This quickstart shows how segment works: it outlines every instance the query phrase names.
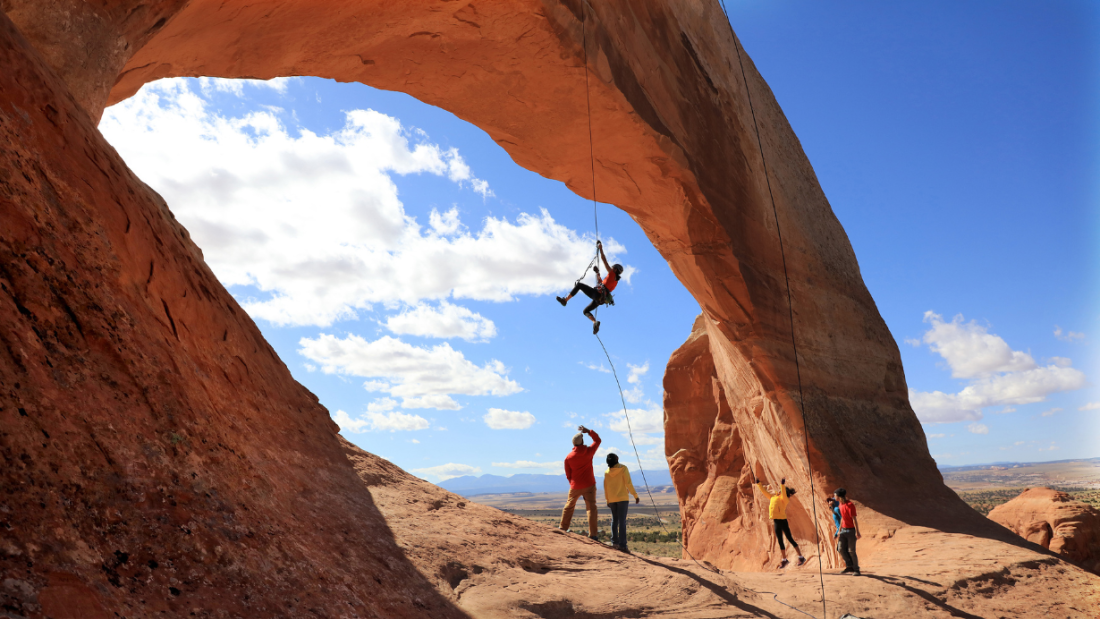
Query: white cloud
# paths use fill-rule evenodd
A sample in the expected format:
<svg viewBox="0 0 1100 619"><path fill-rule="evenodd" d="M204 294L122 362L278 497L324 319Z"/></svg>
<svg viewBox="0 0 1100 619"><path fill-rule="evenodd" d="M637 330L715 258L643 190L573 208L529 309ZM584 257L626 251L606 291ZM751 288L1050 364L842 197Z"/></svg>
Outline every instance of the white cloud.
<svg viewBox="0 0 1100 619"><path fill-rule="evenodd" d="M458 215L458 211L456 207L449 210L441 215L437 210L433 208L430 214L429 219L430 225L436 234L441 235L452 235L459 231L461 224Z"/></svg>
<svg viewBox="0 0 1100 619"><path fill-rule="evenodd" d="M610 420L609 429L622 434L623 438L629 441L633 438L634 445L664 445L664 412L662 407L651 402L647 402L648 408L628 409L629 422L622 409L605 415ZM632 437L630 431L634 431Z"/></svg>
<svg viewBox="0 0 1100 619"><path fill-rule="evenodd" d="M1041 368L1028 353L1011 350L1003 339L987 332L986 328L974 322L964 323L961 315L955 317L950 323L944 322L940 316L930 311L923 318L932 325L922 339L946 360L955 378L969 378L967 386L957 393L909 391L910 403L922 423L944 423L981 420L983 409L997 406L1004 407L1002 413L1013 412L1012 406L1043 402L1050 394L1079 389L1087 385L1085 374L1071 367L1070 359L1055 358L1051 364Z"/></svg>
<svg viewBox="0 0 1100 619"><path fill-rule="evenodd" d="M989 433L989 429L986 425L978 423L973 423L967 426L968 431L974 434L979 434L984 435Z"/></svg>
<svg viewBox="0 0 1100 619"><path fill-rule="evenodd" d="M367 412L367 418L371 424L371 428L376 431L387 430L391 432L396 431L406 431L423 430L427 429L430 425L426 419L414 414L406 414L399 412L392 412L384 414L380 413L373 413Z"/></svg>
<svg viewBox="0 0 1100 619"><path fill-rule="evenodd" d="M636 433L659 433L664 431L664 412L662 408L651 403L650 408L646 409L628 409L629 425L627 417L622 409L605 415L612 420L608 427L613 431L625 433L631 430Z"/></svg>
<svg viewBox="0 0 1100 619"><path fill-rule="evenodd" d="M368 404L368 412L384 412L396 408L397 402L390 398L381 398Z"/></svg>
<svg viewBox="0 0 1100 619"><path fill-rule="evenodd" d="M587 263L594 241L558 224L544 209L539 214L520 214L514 222L489 216L476 233L463 228L456 210L433 214L425 227L404 212L393 175L428 174L443 176L486 197L492 194L485 182L475 178L458 151L431 144L425 134L404 128L397 119L371 110L350 110L341 129L321 135L305 129L289 130L272 111L255 111L240 117L225 117L214 113L195 82L182 78L147 84L138 94L105 111L100 129L136 173L160 193L203 250L207 262L225 285L255 286L263 295L241 302L250 315L281 325L331 325L334 321L353 318L377 304L415 304L451 298L508 301L519 295L540 295L558 291L575 277L577 266ZM207 88L247 94L240 84L212 81ZM626 252L621 245L609 239L604 246L611 254Z"/></svg>
<svg viewBox="0 0 1100 619"><path fill-rule="evenodd" d="M527 469L562 470L564 465L562 461L548 462L538 462L522 460L514 462L493 462L492 466L501 468L516 469Z"/></svg>
<svg viewBox="0 0 1100 619"><path fill-rule="evenodd" d="M912 338L904 338L904 343L905 343L914 347L919 347L922 342L918 339Z"/></svg>
<svg viewBox="0 0 1100 619"><path fill-rule="evenodd" d="M955 378L970 378L989 375L995 373L1020 371L1035 368L1037 364L1029 354L1012 350L1001 337L988 333L986 328L973 321L964 324L962 315L956 315L951 322L944 322L940 315L928 310L924 316L924 321L933 325L921 339L946 360Z"/></svg>
<svg viewBox="0 0 1100 619"><path fill-rule="evenodd" d="M1015 443L1014 441L1014 446L1019 446L1025 444L1025 441L1016 441Z"/></svg>
<svg viewBox="0 0 1100 619"><path fill-rule="evenodd" d="M486 341L496 336L496 327L492 321L466 308L443 301L436 307L421 304L389 317L384 324L391 332L422 337L447 338L459 338L469 341Z"/></svg>
<svg viewBox="0 0 1100 619"><path fill-rule="evenodd" d="M481 473L481 468L463 464L453 463L449 463L432 467L412 469L412 472L420 474L423 477L432 481L441 482L456 477L464 475L477 475Z"/></svg>
<svg viewBox="0 0 1100 619"><path fill-rule="evenodd" d="M420 444L420 441L416 439L411 439L410 442L414 444Z"/></svg>
<svg viewBox="0 0 1100 619"><path fill-rule="evenodd" d="M942 433L937 433L939 434L929 434L928 433L927 438L932 439L944 438L946 435Z"/></svg>
<svg viewBox="0 0 1100 619"><path fill-rule="evenodd" d="M496 430L508 429L513 430L520 430L528 428L535 423L536 419L534 415L528 412L511 411L497 408L490 408L483 419L490 428Z"/></svg>
<svg viewBox="0 0 1100 619"><path fill-rule="evenodd" d="M642 378L649 370L649 361L640 366L627 363L629 371L627 383L635 385L632 389L625 390L623 394L625 400L631 403L640 403L644 398L644 391L641 382Z"/></svg>
<svg viewBox="0 0 1100 619"><path fill-rule="evenodd" d="M1100 402L1090 402L1078 408L1079 411L1085 411L1100 410Z"/></svg>
<svg viewBox="0 0 1100 619"><path fill-rule="evenodd" d="M1071 331L1063 332L1062 328L1056 325L1054 331L1054 336L1061 341L1070 342L1082 341L1085 337L1084 333Z"/></svg>
<svg viewBox="0 0 1100 619"><path fill-rule="evenodd" d="M299 353L318 364L325 373L371 378L382 378L386 381L368 380L364 385L368 390L385 392L394 397L402 398L402 407L409 408L457 409L461 407L449 396L453 394L505 396L522 391L518 383L507 378L507 370L500 361L493 360L480 367L466 359L462 353L453 349L446 343L429 348L416 347L387 335L373 342L353 334L342 339L326 334L320 334L316 339L301 338Z"/></svg>
<svg viewBox="0 0 1100 619"><path fill-rule="evenodd" d="M363 417L353 418L343 410L337 410L332 419L337 423L342 431L358 432L371 431L410 431L423 430L429 428L429 422L420 416L394 412L384 414L379 412L369 412Z"/></svg>
<svg viewBox="0 0 1100 619"><path fill-rule="evenodd" d="M604 367L602 363L598 366L590 363L578 362L583 365L589 369L597 371L602 373L606 373L611 374L612 372L609 368Z"/></svg>
<svg viewBox="0 0 1100 619"><path fill-rule="evenodd" d="M1047 417L1052 416L1062 411L1062 408L1053 408L1042 412L1040 416Z"/></svg>
<svg viewBox="0 0 1100 619"><path fill-rule="evenodd" d="M228 79L201 77L198 81L201 91L208 96L213 92L221 92L230 93L242 98L244 94L244 85L263 89L269 89L281 93L285 93L289 84L299 78L293 77L280 77L269 80L247 79Z"/></svg>

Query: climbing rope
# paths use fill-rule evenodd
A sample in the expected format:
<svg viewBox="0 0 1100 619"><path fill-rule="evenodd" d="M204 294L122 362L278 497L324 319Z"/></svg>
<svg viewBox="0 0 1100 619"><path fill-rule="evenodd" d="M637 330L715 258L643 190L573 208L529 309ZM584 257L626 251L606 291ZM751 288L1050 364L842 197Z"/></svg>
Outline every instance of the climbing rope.
<svg viewBox="0 0 1100 619"><path fill-rule="evenodd" d="M781 230L761 137L744 66L740 46L730 20L725 0L718 0L726 19L735 48L752 116L759 149L775 221L784 274L788 304L788 309L799 396L799 402L804 431L806 459L811 487L811 503L814 525L820 586L822 593L823 616L827 616L826 597L823 576L822 556L816 508L816 494L812 466L810 459L809 438L810 431L807 421L795 332L792 297L789 276Z"/></svg>
<svg viewBox="0 0 1100 619"><path fill-rule="evenodd" d="M727 21L737 54L753 121L768 188L778 235L788 299L788 309L799 393L799 402L805 435L805 447L811 487L811 497L815 497L816 493L809 450L809 429L807 422L794 327L793 308L788 271L778 216L757 121L740 50L724 0L718 0ZM590 149L590 166L595 234L599 243L598 210L594 165L594 144L588 70L587 38L586 29L587 11L582 19L582 42L584 59L585 87ZM630 440L648 497L662 531L669 534L651 491L634 438L623 391L613 362L601 338L596 334L597 339L610 365L618 389ZM819 578L822 593L823 617L827 615L820 541L820 535L817 525L816 502L811 498L815 529L815 542L818 553ZM703 565L690 552L684 544L682 534L679 543L682 551L700 568L716 574L722 575L720 570ZM818 619L814 616L779 600L778 593L745 588L759 594L772 594L774 601L804 615ZM598 247L596 255L582 274L582 279L594 265L598 265L599 253ZM586 1L583 6L591 8ZM598 320L598 305L595 311Z"/></svg>
<svg viewBox="0 0 1100 619"><path fill-rule="evenodd" d="M594 217L594 229L597 242L599 241L598 214L594 168L594 145L592 125L592 118L590 96L586 29L587 13L582 20L582 45L584 52L584 70L587 113L590 148L590 165L592 189L592 198ZM584 6L588 6L587 1Z"/></svg>

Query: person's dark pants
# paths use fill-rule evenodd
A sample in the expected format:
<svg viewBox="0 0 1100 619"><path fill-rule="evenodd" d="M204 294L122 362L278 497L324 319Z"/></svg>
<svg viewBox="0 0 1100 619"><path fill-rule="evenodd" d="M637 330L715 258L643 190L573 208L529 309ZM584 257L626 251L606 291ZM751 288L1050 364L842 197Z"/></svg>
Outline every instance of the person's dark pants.
<svg viewBox="0 0 1100 619"><path fill-rule="evenodd" d="M847 567L853 569L859 570L858 559L856 552L856 537L854 529L841 529L838 541L838 550Z"/></svg>
<svg viewBox="0 0 1100 619"><path fill-rule="evenodd" d="M780 549L785 552L784 534L793 547L798 550L798 545L793 538L787 519L773 519L775 533Z"/></svg>
<svg viewBox="0 0 1100 619"><path fill-rule="evenodd" d="M629 500L607 504L612 514L612 533L611 537L613 545L627 547L626 528L627 515L629 504Z"/></svg>
<svg viewBox="0 0 1100 619"><path fill-rule="evenodd" d="M576 295L578 291L582 292L592 300L588 306L583 310L584 315L589 315L602 303L603 297L602 293L594 288L583 283L577 282L574 287L569 296L571 297Z"/></svg>

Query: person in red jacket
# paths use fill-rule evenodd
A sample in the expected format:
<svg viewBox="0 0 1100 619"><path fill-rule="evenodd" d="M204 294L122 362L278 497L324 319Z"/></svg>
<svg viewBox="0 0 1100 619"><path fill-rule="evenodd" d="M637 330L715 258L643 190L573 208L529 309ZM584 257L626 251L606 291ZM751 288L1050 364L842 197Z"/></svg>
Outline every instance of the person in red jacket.
<svg viewBox="0 0 1100 619"><path fill-rule="evenodd" d="M859 529L856 505L848 499L845 488L838 488L833 495L839 502L840 524L838 547L839 552L846 565L842 573L851 573L855 575L861 575L856 548L856 542L861 536Z"/></svg>
<svg viewBox="0 0 1100 619"><path fill-rule="evenodd" d="M573 437L573 449L566 457L564 463L566 476L570 484L568 498L563 510L559 528L565 531L569 530L573 514L578 498L583 497L588 515L589 525L589 537L597 540L597 518L596 485L592 463L593 457L601 443L601 439L596 432L583 426L578 427L579 432ZM591 446L584 446L583 434L588 434L592 440Z"/></svg>
<svg viewBox="0 0 1100 619"><path fill-rule="evenodd" d="M579 292L583 292L592 300L587 307L583 310L583 314L593 322L593 334L598 333L600 324L591 313L600 305L610 302L611 297L610 293L615 289L624 269L621 264L610 265L607 260L602 248L602 243L597 240L597 248L600 256L608 272L607 276L594 288L578 281L567 297L556 297L557 301L563 306ZM594 270L599 280L599 269L597 265Z"/></svg>

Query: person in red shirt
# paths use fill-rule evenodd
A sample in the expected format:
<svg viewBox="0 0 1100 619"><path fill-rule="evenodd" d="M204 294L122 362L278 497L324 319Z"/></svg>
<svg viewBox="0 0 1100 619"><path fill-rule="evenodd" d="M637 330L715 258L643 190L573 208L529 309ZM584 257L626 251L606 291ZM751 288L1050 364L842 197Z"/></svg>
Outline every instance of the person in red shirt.
<svg viewBox="0 0 1100 619"><path fill-rule="evenodd" d="M840 530L838 538L838 550L847 567L841 573L851 573L855 575L861 575L856 552L856 542L861 536L859 531L856 505L847 498L845 488L838 488L833 494L839 503L840 519Z"/></svg>
<svg viewBox="0 0 1100 619"><path fill-rule="evenodd" d="M589 525L589 537L597 540L597 518L596 485L592 463L593 457L601 443L601 439L596 432L588 429L582 425L578 427L579 432L573 437L573 449L566 457L564 463L566 476L570 484L570 489L559 526L561 530L568 531L578 498L583 497L588 515ZM591 446L584 446L583 434L589 434L592 440Z"/></svg>
<svg viewBox="0 0 1100 619"><path fill-rule="evenodd" d="M583 314L593 322L593 334L598 333L600 324L591 313L599 306L609 302L611 297L610 293L615 289L623 271L622 264L609 265L602 247L602 243L597 240L597 247L600 257L608 272L607 276L594 288L578 281L567 297L556 297L557 301L563 306L580 291L587 295L591 300L588 306L583 310ZM595 265L594 270L599 280L599 268Z"/></svg>

